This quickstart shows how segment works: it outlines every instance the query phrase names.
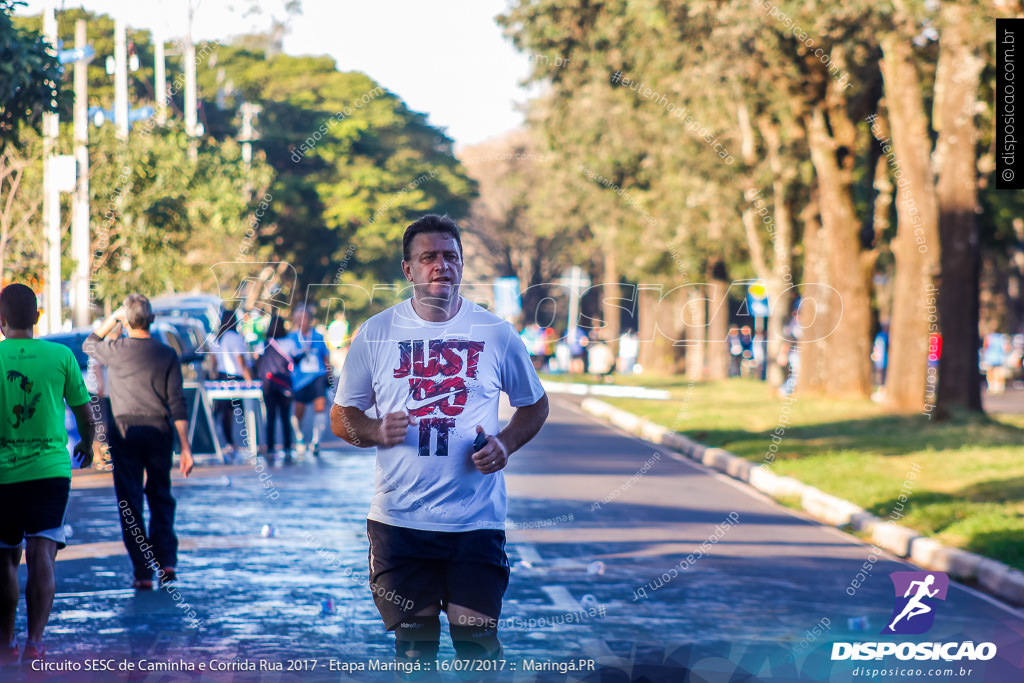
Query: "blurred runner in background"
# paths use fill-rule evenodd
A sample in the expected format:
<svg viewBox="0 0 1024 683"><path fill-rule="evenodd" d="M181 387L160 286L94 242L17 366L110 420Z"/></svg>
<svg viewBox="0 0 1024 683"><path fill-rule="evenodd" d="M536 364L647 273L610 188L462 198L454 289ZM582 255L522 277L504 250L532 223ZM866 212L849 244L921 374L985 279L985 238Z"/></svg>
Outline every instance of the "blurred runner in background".
<svg viewBox="0 0 1024 683"><path fill-rule="evenodd" d="M293 313L292 320L293 330L287 337L290 344L289 352L297 359L292 374L294 417L293 428L303 449L306 443L314 456L319 457L320 447L320 435L327 429L326 396L329 376L333 371L330 365L328 348L322 334L313 328L315 310L312 306L298 305ZM312 434L308 441L304 436L301 425L307 406L311 402L314 410Z"/></svg>
<svg viewBox="0 0 1024 683"><path fill-rule="evenodd" d="M235 310L226 309L222 312L220 326L210 345L216 360L218 381L247 381L252 379L252 373L246 362L245 357L249 350L244 338L237 330L238 322ZM228 456L232 455L235 449L234 442L234 401L218 400L214 411L219 417L226 445L225 449Z"/></svg>
<svg viewBox="0 0 1024 683"><path fill-rule="evenodd" d="M292 433L291 416L293 359L288 350L280 343L287 335L283 319L275 314L270 321L267 332L268 337L263 353L257 361L257 374L262 383L262 388L267 416L266 433L267 437L266 444L261 448L268 462L273 465L275 459L276 424L279 417L282 427L283 458L286 465L292 463Z"/></svg>
<svg viewBox="0 0 1024 683"><path fill-rule="evenodd" d="M590 340L587 335L581 327L577 326L572 328L568 340L568 344L572 359L569 372L573 374L583 374L588 372L588 345Z"/></svg>
<svg viewBox="0 0 1024 683"><path fill-rule="evenodd" d="M1006 334L994 332L985 336L982 347L980 368L984 371L989 393L1000 394L1004 392L1007 373L1007 358L1011 350L1010 340Z"/></svg>

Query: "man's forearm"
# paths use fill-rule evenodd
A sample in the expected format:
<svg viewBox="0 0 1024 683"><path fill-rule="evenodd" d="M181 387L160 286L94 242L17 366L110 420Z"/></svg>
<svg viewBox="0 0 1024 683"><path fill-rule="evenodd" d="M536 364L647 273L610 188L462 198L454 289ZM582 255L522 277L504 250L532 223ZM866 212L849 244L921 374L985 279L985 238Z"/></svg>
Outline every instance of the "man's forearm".
<svg viewBox="0 0 1024 683"><path fill-rule="evenodd" d="M181 444L183 448L191 446L188 439L188 421L183 419L178 419L174 421L174 426L177 432Z"/></svg>
<svg viewBox="0 0 1024 683"><path fill-rule="evenodd" d="M94 333L101 339L105 339L110 334L112 330L120 324L120 309L119 309L101 324L100 327L96 329Z"/></svg>
<svg viewBox="0 0 1024 683"><path fill-rule="evenodd" d="M549 409L546 393L541 399L534 404L517 408L507 427L496 435L510 454L520 449L535 436L543 425L548 415Z"/></svg>
<svg viewBox="0 0 1024 683"><path fill-rule="evenodd" d="M78 406L72 406L71 409L75 419L77 427L81 440L87 443L91 443L94 439L94 426L89 415L89 402Z"/></svg>
<svg viewBox="0 0 1024 683"><path fill-rule="evenodd" d="M370 417L356 407L333 405L330 414L331 429L334 434L348 443L357 447L370 447L378 445L378 437L381 421Z"/></svg>

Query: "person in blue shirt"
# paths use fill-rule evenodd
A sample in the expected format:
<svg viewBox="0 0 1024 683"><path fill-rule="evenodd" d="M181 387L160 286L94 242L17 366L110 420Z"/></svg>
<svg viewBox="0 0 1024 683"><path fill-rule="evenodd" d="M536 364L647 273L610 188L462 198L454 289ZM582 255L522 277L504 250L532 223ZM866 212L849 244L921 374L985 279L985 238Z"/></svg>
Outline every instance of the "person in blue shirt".
<svg viewBox="0 0 1024 683"><path fill-rule="evenodd" d="M329 361L329 350L322 334L313 329L315 308L301 304L294 310L292 318L292 330L286 338L291 346L291 355L297 359L292 372L292 386L294 407L293 428L301 443L305 441L314 456L319 457L320 448L319 443L320 435L327 429L326 397L328 378L334 374ZM313 431L309 440L304 440L301 425L307 407L311 402L314 410Z"/></svg>
<svg viewBox="0 0 1024 683"><path fill-rule="evenodd" d="M569 334L568 343L571 356L571 363L570 372L574 374L583 374L588 372L588 351L587 347L589 343L588 337L581 327L574 326Z"/></svg>
<svg viewBox="0 0 1024 683"><path fill-rule="evenodd" d="M889 345L888 323L883 323L879 331L874 339L871 357L875 371L875 383L876 387L880 388L884 387L887 377L887 368Z"/></svg>
<svg viewBox="0 0 1024 683"><path fill-rule="evenodd" d="M1007 373L1006 365L1007 357L1011 350L1010 340L1008 336L996 331L985 336L981 353L981 368L985 373L989 394L1000 394L1004 392Z"/></svg>

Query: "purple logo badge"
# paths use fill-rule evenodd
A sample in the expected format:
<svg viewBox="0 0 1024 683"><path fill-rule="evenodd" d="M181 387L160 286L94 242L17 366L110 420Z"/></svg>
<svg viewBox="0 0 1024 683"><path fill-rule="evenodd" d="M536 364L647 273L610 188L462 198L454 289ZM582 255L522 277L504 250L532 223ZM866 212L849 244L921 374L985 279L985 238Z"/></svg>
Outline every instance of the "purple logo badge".
<svg viewBox="0 0 1024 683"><path fill-rule="evenodd" d="M925 633L932 627L935 617L935 607L939 600L945 600L949 584L948 576L942 572L904 571L891 573L890 577L894 585L895 603L890 622L880 634L901 634L908 635Z"/></svg>

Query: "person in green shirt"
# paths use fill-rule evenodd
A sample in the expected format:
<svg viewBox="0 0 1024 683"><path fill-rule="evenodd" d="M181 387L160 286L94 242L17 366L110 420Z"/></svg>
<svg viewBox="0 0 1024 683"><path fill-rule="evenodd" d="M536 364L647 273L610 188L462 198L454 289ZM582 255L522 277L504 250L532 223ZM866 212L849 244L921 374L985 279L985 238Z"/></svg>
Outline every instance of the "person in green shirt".
<svg viewBox="0 0 1024 683"><path fill-rule="evenodd" d="M67 449L68 436L64 421L65 399L74 414L81 439L73 451L80 467L91 465L93 430L88 414L90 397L71 349L57 343L33 339L33 327L39 316L35 292L23 284L10 284L0 292L0 328L5 338L0 344L0 667L18 662L19 651L14 632L19 593L18 572L24 542L27 567L26 599L29 637L21 657L22 665L46 658L42 640L55 594L55 556L66 544L64 528L70 489L71 464Z"/></svg>

